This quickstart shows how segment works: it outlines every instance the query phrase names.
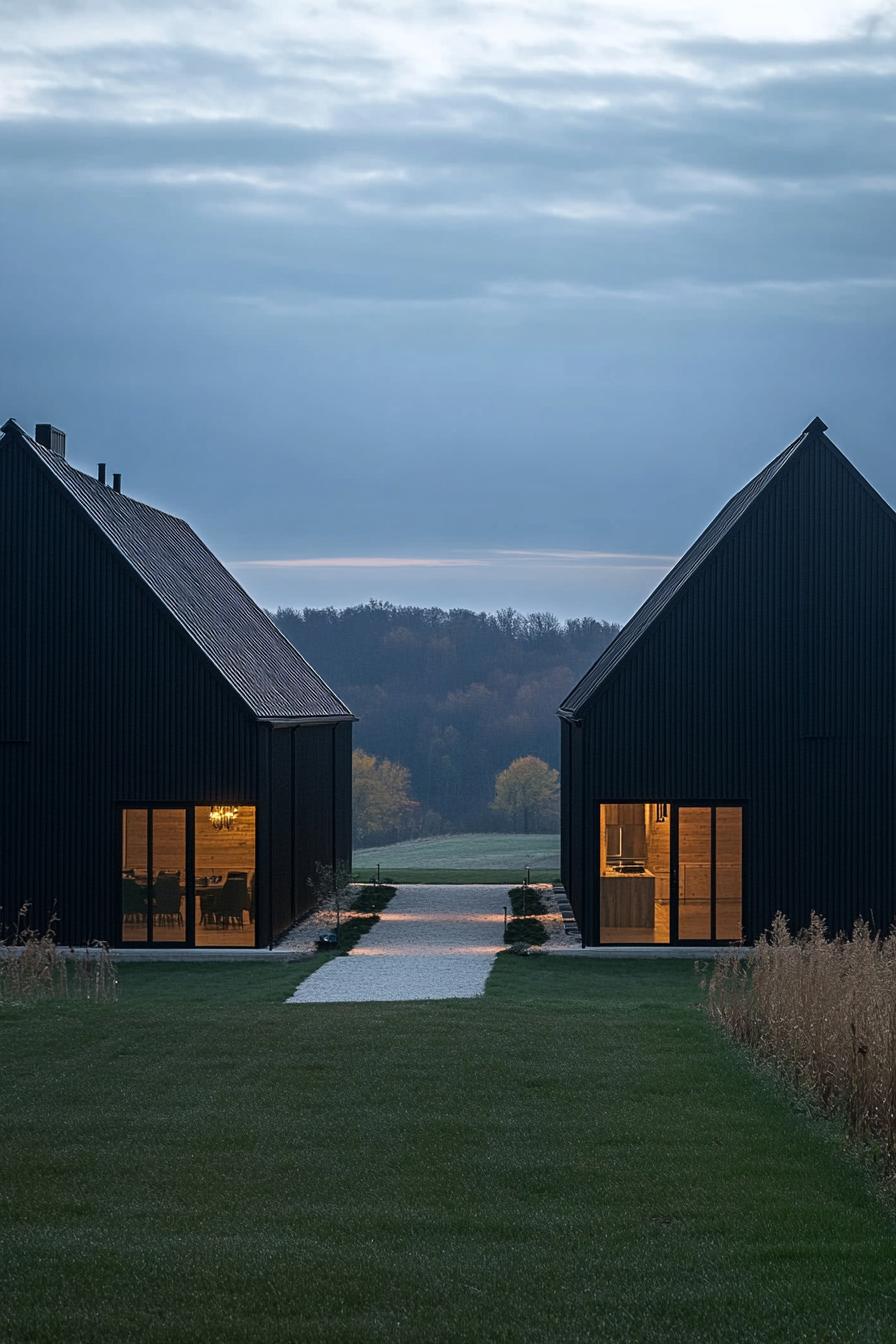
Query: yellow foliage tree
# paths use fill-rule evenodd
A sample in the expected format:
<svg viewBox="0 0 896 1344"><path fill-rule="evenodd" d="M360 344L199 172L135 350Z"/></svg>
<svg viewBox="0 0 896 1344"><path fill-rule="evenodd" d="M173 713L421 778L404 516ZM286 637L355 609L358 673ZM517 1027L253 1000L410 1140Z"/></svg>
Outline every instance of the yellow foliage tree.
<svg viewBox="0 0 896 1344"><path fill-rule="evenodd" d="M353 805L353 827L356 840L380 836L396 830L419 805L410 796L410 771L400 763L378 758L359 749L354 749L352 756Z"/></svg>
<svg viewBox="0 0 896 1344"><path fill-rule="evenodd" d="M528 833L531 824L556 825L559 814L559 772L537 756L528 755L516 759L496 777L495 797L491 805L492 809L509 817L518 824L522 822L523 833Z"/></svg>

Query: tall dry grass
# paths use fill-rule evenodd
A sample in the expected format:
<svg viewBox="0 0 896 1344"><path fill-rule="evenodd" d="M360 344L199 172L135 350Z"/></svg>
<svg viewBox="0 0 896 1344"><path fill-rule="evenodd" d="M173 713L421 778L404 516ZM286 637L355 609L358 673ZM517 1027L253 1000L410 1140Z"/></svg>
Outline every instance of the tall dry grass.
<svg viewBox="0 0 896 1344"><path fill-rule="evenodd" d="M865 922L857 922L850 937L830 937L822 920L814 915L808 928L794 935L783 915L777 914L770 931L743 959L718 958L708 983L707 1007L713 1021L775 1066L794 1084L808 1091L826 1110L844 1117L852 1135L879 1147L888 1174L896 1176L896 934L876 936Z"/></svg>
<svg viewBox="0 0 896 1344"><path fill-rule="evenodd" d="M79 954L70 949L67 954L58 947L55 935L55 917L43 933L30 929L27 904L20 910L15 933L9 943L0 944L0 1004L19 1006L46 1000L70 1000L110 1002L118 998L119 988L118 976L107 944L95 942Z"/></svg>

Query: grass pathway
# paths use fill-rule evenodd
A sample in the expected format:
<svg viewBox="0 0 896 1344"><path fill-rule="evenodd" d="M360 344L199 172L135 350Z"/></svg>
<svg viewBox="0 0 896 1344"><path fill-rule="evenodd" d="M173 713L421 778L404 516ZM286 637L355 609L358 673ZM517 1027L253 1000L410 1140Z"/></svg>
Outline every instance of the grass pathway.
<svg viewBox="0 0 896 1344"><path fill-rule="evenodd" d="M835 1129L805 1116L704 1021L691 964L501 957L482 998L410 1003L318 1004L293 1013L282 1006L296 979L295 965L127 966L118 1006L46 1005L26 1012L1 1010L0 1123L5 1140L0 1216L4 1277L0 1338L22 1344L172 1344L294 1344L441 1344L695 1341L699 1344L827 1344L894 1340L896 1226L891 1208L843 1147Z"/></svg>

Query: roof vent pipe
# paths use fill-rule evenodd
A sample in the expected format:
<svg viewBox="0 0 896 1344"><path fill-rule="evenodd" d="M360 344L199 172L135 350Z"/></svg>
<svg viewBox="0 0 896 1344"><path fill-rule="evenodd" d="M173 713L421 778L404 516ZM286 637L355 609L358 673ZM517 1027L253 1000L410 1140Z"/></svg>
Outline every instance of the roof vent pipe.
<svg viewBox="0 0 896 1344"><path fill-rule="evenodd" d="M121 489L121 479L122 481L121 473L113 473L113 490L120 493Z"/></svg>
<svg viewBox="0 0 896 1344"><path fill-rule="evenodd" d="M64 458L66 451L66 437L65 432L48 423L36 424L35 431L35 439L37 443L46 449Z"/></svg>
<svg viewBox="0 0 896 1344"><path fill-rule="evenodd" d="M100 484L105 485L106 483L106 463L99 463L98 466L97 478Z"/></svg>

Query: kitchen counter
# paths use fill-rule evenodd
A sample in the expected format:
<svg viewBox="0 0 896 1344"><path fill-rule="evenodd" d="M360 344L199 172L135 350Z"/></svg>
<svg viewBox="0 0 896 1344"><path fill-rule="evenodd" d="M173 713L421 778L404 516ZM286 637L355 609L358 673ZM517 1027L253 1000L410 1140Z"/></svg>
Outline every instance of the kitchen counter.
<svg viewBox="0 0 896 1344"><path fill-rule="evenodd" d="M611 928L653 929L655 920L655 876L649 869L639 873L608 873L600 876L600 919L602 927Z"/></svg>

